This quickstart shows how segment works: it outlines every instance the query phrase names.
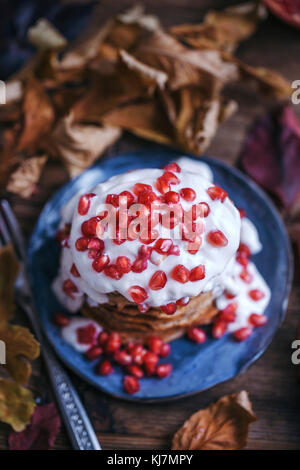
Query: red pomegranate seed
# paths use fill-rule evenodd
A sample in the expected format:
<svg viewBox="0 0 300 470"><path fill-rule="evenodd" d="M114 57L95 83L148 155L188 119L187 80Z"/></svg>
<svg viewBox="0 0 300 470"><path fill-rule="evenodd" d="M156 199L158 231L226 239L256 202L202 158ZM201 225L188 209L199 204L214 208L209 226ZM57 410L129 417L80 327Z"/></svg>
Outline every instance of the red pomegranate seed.
<svg viewBox="0 0 300 470"><path fill-rule="evenodd" d="M247 217L245 216L247 215L245 210L241 208L238 208L239 214L240 212L240 217L243 218Z"/></svg>
<svg viewBox="0 0 300 470"><path fill-rule="evenodd" d="M180 249L178 245L173 245L169 251L169 253L167 254L171 255L180 256Z"/></svg>
<svg viewBox="0 0 300 470"><path fill-rule="evenodd" d="M164 180L171 184L171 185L175 185L180 183L180 181L178 177L173 173L169 171L167 171L160 177Z"/></svg>
<svg viewBox="0 0 300 470"><path fill-rule="evenodd" d="M101 356L102 352L103 354L103 350L101 347L97 346L92 346L85 354L87 359L91 361L95 360L96 359Z"/></svg>
<svg viewBox="0 0 300 470"><path fill-rule="evenodd" d="M140 192L145 191L152 191L152 186L147 184L140 183L136 183L133 188L133 193L137 196L138 196Z"/></svg>
<svg viewBox="0 0 300 470"><path fill-rule="evenodd" d="M120 272L116 264L111 264L109 265L104 267L104 273L106 276L116 280L120 280L121 279L123 275L122 272Z"/></svg>
<svg viewBox="0 0 300 470"><path fill-rule="evenodd" d="M190 271L189 280L193 282L201 280L205 278L205 266L203 265L198 265L198 266L194 268Z"/></svg>
<svg viewBox="0 0 300 470"><path fill-rule="evenodd" d="M247 244L243 243L240 243L238 250L238 252L244 255L244 256L249 258L251 256L251 252L250 249Z"/></svg>
<svg viewBox="0 0 300 470"><path fill-rule="evenodd" d="M132 359L131 355L126 352L126 350L122 350L120 351L116 351L114 355L114 360L119 364L125 366L129 365L132 363Z"/></svg>
<svg viewBox="0 0 300 470"><path fill-rule="evenodd" d="M143 304L138 304L137 306L139 311L142 313L146 313L150 308L150 306L146 303L141 303Z"/></svg>
<svg viewBox="0 0 300 470"><path fill-rule="evenodd" d="M171 203L176 204L178 203L180 199L180 195L177 192L173 191L169 191L164 195L164 199L166 203Z"/></svg>
<svg viewBox="0 0 300 470"><path fill-rule="evenodd" d="M265 293L258 289L253 289L249 291L248 294L251 298L252 300L257 301L258 301L265 297Z"/></svg>
<svg viewBox="0 0 300 470"><path fill-rule="evenodd" d="M102 272L105 267L109 264L110 260L108 255L101 255L101 256L97 258L93 261L92 266L95 271L99 273Z"/></svg>
<svg viewBox="0 0 300 470"><path fill-rule="evenodd" d="M116 208L119 207L119 196L116 194L109 194L106 196L106 200L105 202L112 205Z"/></svg>
<svg viewBox="0 0 300 470"><path fill-rule="evenodd" d="M252 333L253 329L250 327L244 327L237 330L233 333L234 338L238 341L241 342L247 339Z"/></svg>
<svg viewBox="0 0 300 470"><path fill-rule="evenodd" d="M155 184L157 190L162 194L164 194L170 191L170 186L169 182L164 179L163 177L158 177Z"/></svg>
<svg viewBox="0 0 300 470"><path fill-rule="evenodd" d="M112 354L119 350L121 346L121 338L120 334L116 332L111 332L113 333L110 333L107 339L105 346L105 352L108 354Z"/></svg>
<svg viewBox="0 0 300 470"><path fill-rule="evenodd" d="M154 250L161 254L168 254L172 247L173 247L173 243L171 239L166 239L160 238L155 242L154 249Z"/></svg>
<svg viewBox="0 0 300 470"><path fill-rule="evenodd" d="M67 326L70 322L70 318L65 315L59 312L57 312L54 314L53 323L56 325L62 327Z"/></svg>
<svg viewBox="0 0 300 470"><path fill-rule="evenodd" d="M210 212L210 210L209 205L205 202L200 202L198 205L199 216L204 218L208 216Z"/></svg>
<svg viewBox="0 0 300 470"><path fill-rule="evenodd" d="M96 371L98 374L99 375L103 376L107 376L113 373L113 369L112 365L109 360L103 360L98 367Z"/></svg>
<svg viewBox="0 0 300 470"><path fill-rule="evenodd" d="M63 292L70 297L73 298L73 294L78 292L78 289L71 279L68 279L64 281L62 287Z"/></svg>
<svg viewBox="0 0 300 470"><path fill-rule="evenodd" d="M190 241L187 245L187 250L189 253L193 255L197 253L199 250L202 244L202 238L197 236L196 235L195 241L191 242Z"/></svg>
<svg viewBox="0 0 300 470"><path fill-rule="evenodd" d="M102 240L98 238L93 238L89 240L88 245L88 249L94 250L99 252L99 256L103 251L105 246L103 240Z"/></svg>
<svg viewBox="0 0 300 470"><path fill-rule="evenodd" d="M159 359L158 355L150 351L147 351L144 356L143 361L145 370L147 375L153 375L155 372L156 367L158 363Z"/></svg>
<svg viewBox="0 0 300 470"><path fill-rule="evenodd" d="M101 331L98 336L97 340L99 345L101 346L105 346L109 336L107 332L103 331Z"/></svg>
<svg viewBox="0 0 300 470"><path fill-rule="evenodd" d="M157 366L156 371L157 376L161 378L164 378L168 376L172 373L173 368L172 364L168 363L164 363Z"/></svg>
<svg viewBox="0 0 300 470"><path fill-rule="evenodd" d="M143 346L138 344L136 345L135 345L130 353L132 358L133 362L138 365L142 365L144 360L144 357L146 353L146 351L143 347Z"/></svg>
<svg viewBox="0 0 300 470"><path fill-rule="evenodd" d="M251 275L246 269L243 269L240 273L239 277L246 283L251 283L251 282L253 279L252 273Z"/></svg>
<svg viewBox="0 0 300 470"><path fill-rule="evenodd" d="M95 339L96 333L96 328L94 324L90 323L85 326L77 328L76 332L77 336L77 339L78 343L83 344L93 344Z"/></svg>
<svg viewBox="0 0 300 470"><path fill-rule="evenodd" d="M164 170L172 172L176 172L180 173L181 172L181 168L180 167L176 162L172 162L168 164L167 164L164 166L163 167Z"/></svg>
<svg viewBox="0 0 300 470"><path fill-rule="evenodd" d="M151 190L147 190L139 192L138 197L138 202L139 204L150 205L157 200L157 195Z"/></svg>
<svg viewBox="0 0 300 470"><path fill-rule="evenodd" d="M123 385L124 389L127 393L132 395L133 394L137 393L140 389L140 385L138 380L136 377L132 376L126 375L123 380Z"/></svg>
<svg viewBox="0 0 300 470"><path fill-rule="evenodd" d="M177 305L181 306L185 306L189 303L190 299L188 296L187 297L183 297L177 300L176 303Z"/></svg>
<svg viewBox="0 0 300 470"><path fill-rule="evenodd" d="M163 343L160 350L159 355L159 356L163 358L168 357L171 351L171 347L169 343Z"/></svg>
<svg viewBox="0 0 300 470"><path fill-rule="evenodd" d="M131 270L136 273L140 273L147 269L147 259L143 258L137 258L132 265Z"/></svg>
<svg viewBox="0 0 300 470"><path fill-rule="evenodd" d="M236 256L236 260L239 264L245 268L248 266L249 262L249 258L245 256L241 253L238 252Z"/></svg>
<svg viewBox="0 0 300 470"><path fill-rule="evenodd" d="M188 329L187 334L188 338L192 341L198 344L201 344L205 342L206 340L206 334L204 330L200 328L196 327L192 327Z"/></svg>
<svg viewBox="0 0 300 470"><path fill-rule="evenodd" d="M92 237L96 235L96 233L97 225L100 220L98 217L93 217L87 220L82 223L81 228L82 234L86 237Z"/></svg>
<svg viewBox="0 0 300 470"><path fill-rule="evenodd" d="M210 231L207 236L207 239L210 244L217 247L223 247L227 245L228 243L228 241L225 235L219 230L213 230L215 231Z"/></svg>
<svg viewBox="0 0 300 470"><path fill-rule="evenodd" d="M135 199L131 192L127 191L124 191L120 193L119 196L123 198L126 198L126 203L128 209L134 202L134 198ZM120 203L122 204L121 200L119 198Z"/></svg>
<svg viewBox="0 0 300 470"><path fill-rule="evenodd" d="M59 229L56 233L55 237L61 246L68 246L68 242L71 229L71 224L65 224L63 228Z"/></svg>
<svg viewBox="0 0 300 470"><path fill-rule="evenodd" d="M146 246L142 246L139 248L138 257L141 258L148 260L150 258L153 248L151 247Z"/></svg>
<svg viewBox="0 0 300 470"><path fill-rule="evenodd" d="M162 347L163 343L162 339L157 336L152 336L148 338L147 344L150 351L158 355L159 355Z"/></svg>
<svg viewBox="0 0 300 470"><path fill-rule="evenodd" d="M151 229L150 234L148 230L144 235L142 232L139 238L142 243L147 244L147 245L151 243L155 240L157 239L158 235L159 235L157 230L152 230Z"/></svg>
<svg viewBox="0 0 300 470"><path fill-rule="evenodd" d="M175 313L177 309L177 307L176 303L172 302L170 303L169 303L160 307L163 312L168 315L171 315Z"/></svg>
<svg viewBox="0 0 300 470"><path fill-rule="evenodd" d="M129 294L132 299L135 303L141 303L145 302L148 297L148 295L144 288L136 285L135 286L131 286L128 291Z"/></svg>
<svg viewBox="0 0 300 470"><path fill-rule="evenodd" d="M79 200L78 207L78 211L79 215L86 215L89 209L90 205L90 199L96 195L93 193L87 193L89 194L82 195Z"/></svg>
<svg viewBox="0 0 300 470"><path fill-rule="evenodd" d="M127 369L128 373L133 376L139 379L144 377L144 373L142 369L142 368L135 364L132 364L127 367Z"/></svg>
<svg viewBox="0 0 300 470"><path fill-rule="evenodd" d="M225 190L217 186L213 186L209 188L208 187L207 192L212 200L219 200L223 203L228 195L228 194Z"/></svg>
<svg viewBox="0 0 300 470"><path fill-rule="evenodd" d="M220 311L219 320L224 321L228 323L235 321L236 316L236 312L238 305L236 302L230 302L225 308Z"/></svg>
<svg viewBox="0 0 300 470"><path fill-rule="evenodd" d="M218 320L214 321L212 329L212 336L217 339L222 337L225 333L227 329L227 323L221 320Z"/></svg>
<svg viewBox="0 0 300 470"><path fill-rule="evenodd" d="M255 327L259 327L264 325L267 323L267 319L268 320L266 315L260 314L252 313L249 318L249 323Z"/></svg>
<svg viewBox="0 0 300 470"><path fill-rule="evenodd" d="M130 272L131 268L131 263L128 257L124 256L118 256L116 260L116 265L120 273L121 272L123 274Z"/></svg>
<svg viewBox="0 0 300 470"><path fill-rule="evenodd" d="M127 239L121 238L121 235L120 230L116 230L116 237L117 238L113 239L113 243L117 245L119 245L123 244L126 240Z"/></svg>
<svg viewBox="0 0 300 470"><path fill-rule="evenodd" d="M180 191L180 196L186 201L191 202L195 200L196 198L196 192L191 188L182 188Z"/></svg>
<svg viewBox="0 0 300 470"><path fill-rule="evenodd" d="M78 251L86 251L88 248L88 244L90 240L91 239L84 237L80 237L82 238L77 239L75 243L75 246Z"/></svg>
<svg viewBox="0 0 300 470"><path fill-rule="evenodd" d="M236 297L236 295L228 291L225 291L224 294L227 299L232 299Z"/></svg>
<svg viewBox="0 0 300 470"><path fill-rule="evenodd" d="M167 279L167 277L164 271L156 271L152 276L150 280L148 285L151 290L158 290L162 289L166 285Z"/></svg>
<svg viewBox="0 0 300 470"><path fill-rule="evenodd" d="M77 269L75 264L73 263L70 270L71 274L75 277L80 277L80 274Z"/></svg>
<svg viewBox="0 0 300 470"><path fill-rule="evenodd" d="M180 264L174 267L171 273L171 277L178 282L182 283L183 284L187 282L188 282L190 273L188 269L184 266Z"/></svg>

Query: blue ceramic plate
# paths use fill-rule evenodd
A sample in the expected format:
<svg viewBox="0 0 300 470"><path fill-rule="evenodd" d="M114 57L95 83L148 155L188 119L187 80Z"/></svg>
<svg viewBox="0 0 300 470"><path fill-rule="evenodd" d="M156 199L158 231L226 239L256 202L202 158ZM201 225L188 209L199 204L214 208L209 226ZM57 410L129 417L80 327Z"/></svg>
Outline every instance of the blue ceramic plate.
<svg viewBox="0 0 300 470"><path fill-rule="evenodd" d="M35 300L46 335L60 358L74 371L84 379L99 389L117 397L137 401L148 401L172 399L203 390L229 379L246 370L267 348L283 319L287 304L292 276L292 266L290 246L287 234L278 213L264 193L250 180L237 170L229 167L222 162L209 158L202 158L212 169L216 182L227 190L230 196L237 206L245 209L257 228L263 245L263 251L253 258L273 293L266 313L270 320L265 326L255 330L254 334L245 342L237 343L228 335L219 340L209 339L202 345L196 345L184 338L172 342L172 354L167 360L172 362L174 370L171 376L163 380L148 378L141 380L141 390L134 396L127 395L122 388L122 372L116 368L116 372L108 377L97 376L94 372L95 364L87 361L82 354L77 352L62 340L59 329L51 321L52 312L62 310L50 287L58 268L59 248L53 238L59 223L60 209L79 189L91 187L114 175L135 168L158 167L180 156L177 152L159 147L152 151L133 152L100 161L59 190L43 209L31 239L29 247L29 267Z"/></svg>

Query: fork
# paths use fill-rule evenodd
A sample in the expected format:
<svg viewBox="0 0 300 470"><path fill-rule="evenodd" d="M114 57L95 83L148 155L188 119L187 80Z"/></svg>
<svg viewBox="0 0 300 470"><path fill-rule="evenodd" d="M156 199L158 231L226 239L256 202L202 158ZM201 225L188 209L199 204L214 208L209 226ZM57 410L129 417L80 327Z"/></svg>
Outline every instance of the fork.
<svg viewBox="0 0 300 470"><path fill-rule="evenodd" d="M26 268L26 252L24 240L18 223L7 200L0 200L0 245L12 244L20 263L20 269L15 286L15 290L16 302L26 313L37 338L41 345L42 354L59 408L68 434L74 449L79 450L102 450L91 423L79 396L68 375L63 369L53 354L45 340L40 325L39 318L35 309L28 276Z"/></svg>

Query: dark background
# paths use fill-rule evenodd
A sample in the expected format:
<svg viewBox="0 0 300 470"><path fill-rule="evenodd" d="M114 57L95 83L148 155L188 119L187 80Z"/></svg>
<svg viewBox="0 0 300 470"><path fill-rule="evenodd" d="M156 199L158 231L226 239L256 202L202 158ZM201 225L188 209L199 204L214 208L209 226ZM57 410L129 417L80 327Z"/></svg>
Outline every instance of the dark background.
<svg viewBox="0 0 300 470"><path fill-rule="evenodd" d="M95 390L72 375L94 424L97 434L104 449L169 449L173 434L189 415L225 394L245 389L249 392L258 420L250 429L248 448L257 449L300 449L300 385L297 368L291 364L291 344L295 337L299 315L300 293L300 273L298 260L296 262L295 278L286 319L266 353L242 376L194 396L167 404L135 405L113 399ZM85 26L88 14L95 3L99 6L104 21L111 16L133 5L131 1L101 0L97 2L79 2L59 1L0 0L0 79L4 79L17 69L33 52L26 40L26 31L40 16L48 17L63 33L67 38L72 38ZM256 34L240 46L237 55L249 64L274 68L291 81L300 78L300 32L270 15L260 26ZM272 103L265 101L250 88L236 86L231 94L240 104L240 109L229 121L221 126L207 154L215 156L235 165L248 128L255 117L264 112ZM165 26L187 22L199 22L208 8L220 8L242 2L223 0L144 0L148 12L156 14ZM10 199L27 237L31 231L44 204L51 194L67 180L68 176L62 166L55 162L50 162L43 173L39 193L26 202L15 196ZM36 361L30 385L41 403L51 399L47 377L40 361ZM146 146L145 141L125 134L123 138L110 150L110 154ZM0 449L7 449L7 439L10 428L0 422ZM70 448L68 439L63 428L56 441L55 448L60 449ZM20 311L17 318L20 323L26 323ZM294 109L300 117L300 105Z"/></svg>

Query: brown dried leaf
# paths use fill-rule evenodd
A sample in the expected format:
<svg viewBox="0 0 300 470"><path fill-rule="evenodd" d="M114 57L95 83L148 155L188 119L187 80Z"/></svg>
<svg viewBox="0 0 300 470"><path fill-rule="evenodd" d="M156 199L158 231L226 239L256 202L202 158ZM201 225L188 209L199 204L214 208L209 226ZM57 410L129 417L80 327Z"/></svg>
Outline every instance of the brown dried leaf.
<svg viewBox="0 0 300 470"><path fill-rule="evenodd" d="M4 341L6 348L6 362L5 367L15 381L20 384L26 384L31 374L31 365L29 361L37 358L40 353L40 346L28 329L17 325L8 325L0 330L0 340Z"/></svg>
<svg viewBox="0 0 300 470"><path fill-rule="evenodd" d="M244 448L247 442L248 430L250 424L256 420L248 394L245 390L236 394L226 395L210 406L193 414L174 435L172 445L172 450L235 450Z"/></svg>
<svg viewBox="0 0 300 470"><path fill-rule="evenodd" d="M274 96L285 99L291 97L292 90L291 85L283 76L273 70L262 67L253 67L243 63L236 60L237 66L238 64L243 78L249 79L253 79L257 84L260 91L268 95Z"/></svg>
<svg viewBox="0 0 300 470"><path fill-rule="evenodd" d="M37 49L42 50L59 50L66 46L67 42L65 38L62 35L47 19L42 18L37 21L37 23L28 30L28 39Z"/></svg>
<svg viewBox="0 0 300 470"><path fill-rule="evenodd" d="M0 419L1 421L11 425L14 430L18 432L24 430L29 423L36 405L32 393L30 391L14 382L0 378Z"/></svg>
<svg viewBox="0 0 300 470"><path fill-rule="evenodd" d="M62 159L72 177L76 176L83 170L89 166L106 150L108 146L115 142L120 137L121 133L119 128L115 126L106 126L102 127L94 125L87 125L74 123L74 118L72 112L69 115L59 121L52 135L51 150L56 156Z"/></svg>
<svg viewBox="0 0 300 470"><path fill-rule="evenodd" d="M36 185L40 178L43 169L48 157L45 155L42 156L30 157L23 161L15 171L11 174L8 182L6 187L7 191L15 193L24 198L28 198L32 196L36 189Z"/></svg>
<svg viewBox="0 0 300 470"><path fill-rule="evenodd" d="M13 318L14 310L14 288L15 282L19 269L19 264L13 249L11 245L6 245L0 249L0 328L3 328L7 323L7 322Z"/></svg>

